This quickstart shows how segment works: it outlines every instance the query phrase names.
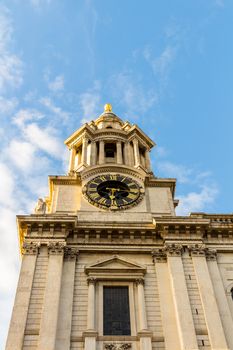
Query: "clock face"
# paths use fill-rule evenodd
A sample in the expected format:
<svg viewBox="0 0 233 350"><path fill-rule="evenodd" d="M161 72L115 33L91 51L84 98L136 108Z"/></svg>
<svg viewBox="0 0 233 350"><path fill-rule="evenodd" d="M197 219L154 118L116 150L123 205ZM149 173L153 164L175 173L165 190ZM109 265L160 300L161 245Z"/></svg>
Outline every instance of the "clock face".
<svg viewBox="0 0 233 350"><path fill-rule="evenodd" d="M97 205L103 208L118 209L123 209L134 204L138 203L142 196L142 189L137 182L130 178L117 174L110 174L106 175L99 176L90 181L86 186L84 193L87 198L92 204Z"/></svg>

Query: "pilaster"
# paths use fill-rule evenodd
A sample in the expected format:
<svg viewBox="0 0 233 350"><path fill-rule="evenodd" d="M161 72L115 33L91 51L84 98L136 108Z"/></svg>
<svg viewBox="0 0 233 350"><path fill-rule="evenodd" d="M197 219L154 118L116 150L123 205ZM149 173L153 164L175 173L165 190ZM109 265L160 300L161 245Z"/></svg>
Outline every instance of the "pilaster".
<svg viewBox="0 0 233 350"><path fill-rule="evenodd" d="M175 307L176 316L179 334L181 346L181 349L184 350L188 349L191 350L198 350L198 346L196 336L188 293L185 278L182 259L182 246L178 244L166 244L168 267L169 273L172 292L173 300Z"/></svg>
<svg viewBox="0 0 233 350"><path fill-rule="evenodd" d="M74 289L75 271L75 267L78 254L77 248L69 247L65 247L64 252L64 257L62 278L60 299L59 308L58 324L57 329L56 346L56 350L69 350L70 348L71 327L72 321L73 297Z"/></svg>
<svg viewBox="0 0 233 350"><path fill-rule="evenodd" d="M141 278L136 280L137 287L138 301L139 324L140 329L138 335L140 338L140 350L151 350L152 348L151 337L152 333L148 331L147 326L146 308L144 290L144 280L145 279Z"/></svg>
<svg viewBox="0 0 233 350"><path fill-rule="evenodd" d="M29 305L32 286L39 244L32 242L24 242L23 247L23 255L20 273L14 304L8 335L6 345L6 350L21 350L23 346L24 334L27 318L28 309Z"/></svg>
<svg viewBox="0 0 233 350"><path fill-rule="evenodd" d="M95 329L95 311L96 307L95 302L95 286L96 282L95 278L90 277L87 279L88 287L88 300L87 321L87 331L83 333L83 336L85 340L85 350L96 350L96 341L97 333Z"/></svg>
<svg viewBox="0 0 233 350"><path fill-rule="evenodd" d="M193 264L196 277L205 317L207 327L211 346L211 349L216 350L227 350L228 348L219 312L215 294L214 295L214 290L210 276L205 255L205 247L198 245L190 245L189 248L190 254L192 257Z"/></svg>
<svg viewBox="0 0 233 350"><path fill-rule="evenodd" d="M40 332L37 350L55 350L56 341L56 337L58 317L59 304L61 284L62 271L63 263L63 256L64 252L65 242L55 242L57 243L50 242L48 245L49 260L48 265L47 280L45 289L43 311L42 311Z"/></svg>
<svg viewBox="0 0 233 350"><path fill-rule="evenodd" d="M157 249L152 252L153 261L155 265L155 268L157 279L159 295L160 306L162 322L164 336L165 346L166 350L180 350L181 346L180 340L178 334L178 330L173 299L171 287L169 278L169 274L167 262L167 254L166 249L162 248L163 249Z"/></svg>

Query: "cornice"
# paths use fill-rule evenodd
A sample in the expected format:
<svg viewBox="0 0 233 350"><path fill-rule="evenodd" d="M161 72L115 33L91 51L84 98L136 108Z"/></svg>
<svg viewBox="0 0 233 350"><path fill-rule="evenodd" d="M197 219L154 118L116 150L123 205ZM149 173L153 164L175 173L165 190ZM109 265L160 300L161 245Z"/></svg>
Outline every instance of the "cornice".
<svg viewBox="0 0 233 350"><path fill-rule="evenodd" d="M81 179L83 180L87 180L100 174L109 173L121 173L129 175L141 180L143 182L147 174L143 171L143 172L136 169L136 168L119 164L103 164L105 165L101 165L89 167L81 173Z"/></svg>
<svg viewBox="0 0 233 350"><path fill-rule="evenodd" d="M145 182L146 187L169 187L171 190L173 198L174 198L175 192L176 183L176 179L174 178L162 178L150 177L146 177Z"/></svg>

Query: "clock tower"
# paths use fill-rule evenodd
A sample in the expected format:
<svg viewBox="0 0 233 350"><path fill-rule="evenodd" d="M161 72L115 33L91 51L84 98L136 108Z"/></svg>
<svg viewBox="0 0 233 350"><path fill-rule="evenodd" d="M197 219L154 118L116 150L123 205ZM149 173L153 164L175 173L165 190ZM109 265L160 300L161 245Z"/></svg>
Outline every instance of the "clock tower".
<svg viewBox="0 0 233 350"><path fill-rule="evenodd" d="M22 264L6 346L7 350L177 350L199 349L233 350L233 235L233 215L193 213L186 217L176 216L175 211L178 202L174 197L176 180L172 178L158 178L151 172L150 151L155 144L139 127L121 119L113 112L110 104L106 104L103 113L95 120L85 124L71 135L65 142L70 151L69 169L66 176L49 176L49 195L44 199L39 199L33 214L17 217Z"/></svg>

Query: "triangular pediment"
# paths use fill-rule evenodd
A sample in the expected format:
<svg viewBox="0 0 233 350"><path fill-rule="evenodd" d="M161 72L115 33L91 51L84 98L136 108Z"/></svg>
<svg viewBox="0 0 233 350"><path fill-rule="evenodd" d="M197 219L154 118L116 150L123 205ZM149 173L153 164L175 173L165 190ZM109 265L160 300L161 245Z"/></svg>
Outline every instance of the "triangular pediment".
<svg viewBox="0 0 233 350"><path fill-rule="evenodd" d="M111 257L111 258L100 261L85 268L86 273L92 272L96 272L109 271L109 273L118 272L116 271L123 272L138 272L145 273L146 271L145 267L144 267L129 260L124 259L116 255L115 255Z"/></svg>

